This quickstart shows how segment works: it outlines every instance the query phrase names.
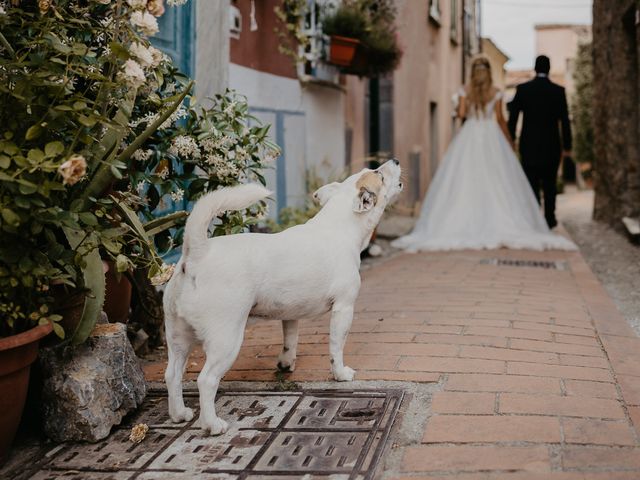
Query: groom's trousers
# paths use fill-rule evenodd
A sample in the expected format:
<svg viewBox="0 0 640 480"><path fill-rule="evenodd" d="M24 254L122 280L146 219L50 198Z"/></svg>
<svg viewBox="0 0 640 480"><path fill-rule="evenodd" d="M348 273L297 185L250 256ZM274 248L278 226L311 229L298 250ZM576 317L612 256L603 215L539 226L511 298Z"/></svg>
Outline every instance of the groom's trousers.
<svg viewBox="0 0 640 480"><path fill-rule="evenodd" d="M544 201L544 216L550 229L558 225L555 214L557 189L557 173L560 162L555 162L551 165L545 165L543 166L524 163L523 168L526 176L531 186L535 196L539 204L541 203L541 190L542 190Z"/></svg>

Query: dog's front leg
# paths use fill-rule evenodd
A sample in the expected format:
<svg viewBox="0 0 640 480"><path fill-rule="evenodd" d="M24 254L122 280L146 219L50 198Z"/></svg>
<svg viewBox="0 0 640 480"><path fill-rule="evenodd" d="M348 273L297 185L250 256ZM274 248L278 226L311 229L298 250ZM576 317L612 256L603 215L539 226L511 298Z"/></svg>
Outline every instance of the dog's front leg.
<svg viewBox="0 0 640 480"><path fill-rule="evenodd" d="M330 351L332 371L336 381L352 381L355 375L355 371L349 367L344 365L343 352L347 337L353 318L354 308L353 303L335 303L332 310L332 315L330 325Z"/></svg>
<svg viewBox="0 0 640 480"><path fill-rule="evenodd" d="M297 353L298 335L298 320L288 320L282 321L283 335L283 349L278 358L278 363L277 365L278 369L284 372L294 372Z"/></svg>

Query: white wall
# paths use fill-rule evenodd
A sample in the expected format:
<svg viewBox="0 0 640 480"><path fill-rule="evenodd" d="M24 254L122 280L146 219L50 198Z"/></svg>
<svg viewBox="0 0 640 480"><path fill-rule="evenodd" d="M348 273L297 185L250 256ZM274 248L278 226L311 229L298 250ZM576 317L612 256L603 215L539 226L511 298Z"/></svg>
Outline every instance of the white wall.
<svg viewBox="0 0 640 480"><path fill-rule="evenodd" d="M197 1L196 6L196 49L195 68L196 94L197 98L203 100L223 91L227 87L228 79L229 51L229 0L218 0L214 2L204 1Z"/></svg>
<svg viewBox="0 0 640 480"><path fill-rule="evenodd" d="M278 183L278 172L270 172L267 176L269 186L280 200L277 209L287 206L299 206L303 204L307 193L305 173L307 169L313 169L321 176L328 177L342 172L345 164L345 137L344 94L338 90L313 85L303 88L298 80L265 73L234 64L229 64L229 87L246 96L255 115L263 121L272 124L271 138L284 149L284 160L280 160L278 169L284 164L285 174L280 173L280 179ZM286 192L278 191L278 187L285 185Z"/></svg>

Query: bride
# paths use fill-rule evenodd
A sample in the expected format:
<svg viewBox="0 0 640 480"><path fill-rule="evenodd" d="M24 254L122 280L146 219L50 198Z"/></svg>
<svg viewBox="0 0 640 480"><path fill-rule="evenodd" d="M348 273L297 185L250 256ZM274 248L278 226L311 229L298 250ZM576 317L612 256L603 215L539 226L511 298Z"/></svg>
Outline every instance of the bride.
<svg viewBox="0 0 640 480"><path fill-rule="evenodd" d="M478 56L472 61L470 82L460 93L458 115L466 121L452 142L431 184L421 210L420 216L412 233L394 241L391 245L413 252L424 250L491 249L502 247L533 250L556 249L570 250L576 248L572 242L550 231L541 213L533 192L514 152L514 147L502 111L502 94L493 86L489 61L485 56Z"/></svg>

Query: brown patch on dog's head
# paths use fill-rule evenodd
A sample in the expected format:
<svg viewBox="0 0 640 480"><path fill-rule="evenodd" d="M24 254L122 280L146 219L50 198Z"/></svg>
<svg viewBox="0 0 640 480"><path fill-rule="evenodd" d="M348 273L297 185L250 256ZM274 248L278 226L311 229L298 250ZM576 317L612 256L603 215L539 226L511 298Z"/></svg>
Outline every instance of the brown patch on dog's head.
<svg viewBox="0 0 640 480"><path fill-rule="evenodd" d="M361 213L371 210L376 205L378 197L383 185L381 175L374 171L370 171L365 173L357 180L356 185L358 192L358 196L354 204L354 212Z"/></svg>
<svg viewBox="0 0 640 480"><path fill-rule="evenodd" d="M378 195L382 186L382 176L372 170L363 174L358 180L356 184L356 187L360 192L363 188L376 195Z"/></svg>

